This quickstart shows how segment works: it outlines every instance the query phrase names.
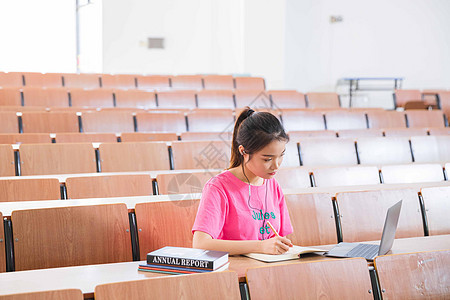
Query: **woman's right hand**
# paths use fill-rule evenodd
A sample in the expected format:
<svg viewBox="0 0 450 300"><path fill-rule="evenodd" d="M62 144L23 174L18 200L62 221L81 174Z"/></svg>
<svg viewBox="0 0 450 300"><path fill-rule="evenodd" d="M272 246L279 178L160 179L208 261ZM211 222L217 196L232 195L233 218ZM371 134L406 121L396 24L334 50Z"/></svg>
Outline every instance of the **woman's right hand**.
<svg viewBox="0 0 450 300"><path fill-rule="evenodd" d="M290 247L294 246L293 245L292 242L288 239L284 237L275 236L275 237L265 240L261 242L262 247L261 252L267 254L282 254L288 251Z"/></svg>

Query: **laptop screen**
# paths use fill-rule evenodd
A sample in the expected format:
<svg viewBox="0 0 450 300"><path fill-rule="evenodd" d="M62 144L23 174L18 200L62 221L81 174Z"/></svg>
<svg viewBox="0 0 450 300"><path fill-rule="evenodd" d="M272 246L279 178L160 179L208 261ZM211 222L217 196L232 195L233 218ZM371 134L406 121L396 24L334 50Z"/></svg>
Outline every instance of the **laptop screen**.
<svg viewBox="0 0 450 300"><path fill-rule="evenodd" d="M396 204L389 208L387 213L380 245L378 255L385 255L391 248L395 239L395 235L399 218L400 213L402 204L402 200L396 203Z"/></svg>

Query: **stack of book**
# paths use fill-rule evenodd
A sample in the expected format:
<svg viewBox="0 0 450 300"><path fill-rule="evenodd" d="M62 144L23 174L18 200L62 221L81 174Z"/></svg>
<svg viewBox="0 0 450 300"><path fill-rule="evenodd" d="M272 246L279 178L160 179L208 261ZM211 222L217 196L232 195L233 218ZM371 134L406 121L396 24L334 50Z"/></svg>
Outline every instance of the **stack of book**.
<svg viewBox="0 0 450 300"><path fill-rule="evenodd" d="M229 264L227 252L215 251L190 248L174 247L167 246L147 254L147 264L140 264L138 270L143 271L171 274L183 274L202 273L216 271L222 271L228 269Z"/></svg>

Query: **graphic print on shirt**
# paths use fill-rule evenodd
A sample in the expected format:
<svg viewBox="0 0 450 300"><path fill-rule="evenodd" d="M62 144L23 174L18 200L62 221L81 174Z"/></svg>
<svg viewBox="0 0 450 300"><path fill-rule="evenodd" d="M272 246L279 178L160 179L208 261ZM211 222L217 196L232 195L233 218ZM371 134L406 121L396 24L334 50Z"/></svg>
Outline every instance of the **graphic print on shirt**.
<svg viewBox="0 0 450 300"><path fill-rule="evenodd" d="M252 218L255 220L259 220L259 221L263 220L269 220L270 218L275 219L276 219L274 212L270 212L263 213L262 209L257 212L254 211L256 210L252 210ZM262 226L259 229L260 234L267 234L268 236L271 234L270 227L264 222L263 222Z"/></svg>

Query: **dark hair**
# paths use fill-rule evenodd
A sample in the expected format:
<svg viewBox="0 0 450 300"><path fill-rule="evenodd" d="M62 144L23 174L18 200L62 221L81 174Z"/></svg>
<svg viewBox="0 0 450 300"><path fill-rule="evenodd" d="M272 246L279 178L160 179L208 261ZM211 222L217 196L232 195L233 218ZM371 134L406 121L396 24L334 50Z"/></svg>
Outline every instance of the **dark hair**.
<svg viewBox="0 0 450 300"><path fill-rule="evenodd" d="M233 168L242 164L244 160L238 148L241 144L244 148L246 153L251 155L263 148L275 140L288 142L289 138L278 118L268 112L256 112L248 107L246 107L240 114L235 123L232 141L230 164L229 168Z"/></svg>

